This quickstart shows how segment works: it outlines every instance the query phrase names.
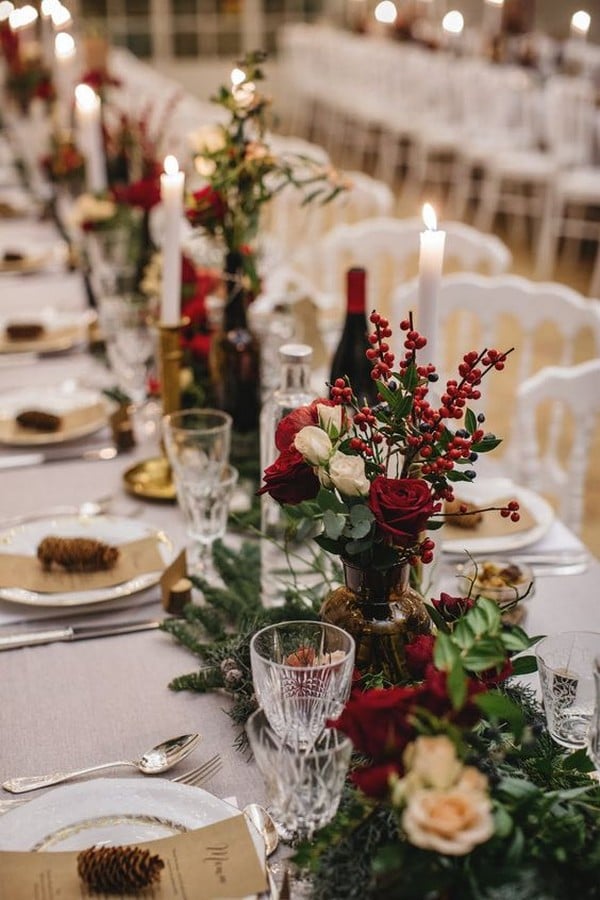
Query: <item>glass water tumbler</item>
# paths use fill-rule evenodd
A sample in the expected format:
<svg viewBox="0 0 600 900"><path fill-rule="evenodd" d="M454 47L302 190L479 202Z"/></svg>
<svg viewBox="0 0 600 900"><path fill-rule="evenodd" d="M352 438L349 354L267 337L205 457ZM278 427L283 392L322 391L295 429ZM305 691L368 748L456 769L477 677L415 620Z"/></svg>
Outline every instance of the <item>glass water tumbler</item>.
<svg viewBox="0 0 600 900"><path fill-rule="evenodd" d="M348 633L333 625L312 621L290 621L267 627L256 633L251 640L250 649L253 682L259 704L263 709L271 726L280 737L286 737L304 745L310 744L324 729L327 719L340 715L350 692L355 653L354 640Z"/></svg>

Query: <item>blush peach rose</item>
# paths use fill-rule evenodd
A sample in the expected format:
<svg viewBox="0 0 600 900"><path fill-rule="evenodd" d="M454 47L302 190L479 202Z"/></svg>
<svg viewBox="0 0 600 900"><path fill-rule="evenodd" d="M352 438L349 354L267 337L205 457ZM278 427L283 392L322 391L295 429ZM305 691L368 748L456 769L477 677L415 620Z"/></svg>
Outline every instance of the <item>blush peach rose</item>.
<svg viewBox="0 0 600 900"><path fill-rule="evenodd" d="M402 816L402 826L410 843L420 848L451 856L463 856L472 851L474 847L487 841L493 834L494 830L490 799L485 792L457 786L448 790L418 790L411 794Z"/></svg>

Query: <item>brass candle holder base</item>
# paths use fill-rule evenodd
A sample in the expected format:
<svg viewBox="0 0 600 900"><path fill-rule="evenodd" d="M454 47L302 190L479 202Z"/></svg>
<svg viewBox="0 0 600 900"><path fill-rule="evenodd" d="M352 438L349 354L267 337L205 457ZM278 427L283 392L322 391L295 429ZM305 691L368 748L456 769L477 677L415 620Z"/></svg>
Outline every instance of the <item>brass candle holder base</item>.
<svg viewBox="0 0 600 900"><path fill-rule="evenodd" d="M141 461L128 469L124 474L123 478L125 486L128 492L137 497L149 500L167 502L174 502L176 498L176 492L172 477L171 467L165 455Z"/></svg>
<svg viewBox="0 0 600 900"><path fill-rule="evenodd" d="M181 409L181 391L180 378L181 362L183 355L180 344L180 331L189 324L189 319L183 318L179 324L175 325L158 324L159 338L159 373L163 416ZM138 462L128 469L123 476L124 486L128 492L139 498L155 501L172 502L177 498L170 465L161 444L162 455Z"/></svg>

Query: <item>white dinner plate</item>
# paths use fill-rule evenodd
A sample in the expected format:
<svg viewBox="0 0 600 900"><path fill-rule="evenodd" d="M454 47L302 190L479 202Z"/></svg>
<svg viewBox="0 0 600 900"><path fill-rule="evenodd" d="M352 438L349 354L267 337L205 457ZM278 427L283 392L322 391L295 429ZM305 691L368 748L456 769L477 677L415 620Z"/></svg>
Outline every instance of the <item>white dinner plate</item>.
<svg viewBox="0 0 600 900"><path fill-rule="evenodd" d="M61 384L35 387L21 388L3 392L0 397L0 443L12 446L38 446L63 443L90 435L104 427L107 422L107 403L100 392L80 387L74 381L66 381ZM20 428L13 424L16 416L21 412L32 409L39 410L61 417L68 413L86 410L91 411L88 419L77 424L64 424L55 432L42 432Z"/></svg>
<svg viewBox="0 0 600 900"><path fill-rule="evenodd" d="M443 528L441 533L442 539L442 550L449 553L460 553L464 551L474 554L490 553L496 554L519 549L539 541L547 532L555 519L555 514L551 505L542 497L533 491L518 485L508 478L491 478L479 477L471 484L462 484L455 486L456 497L461 500L481 506L493 505L496 500L511 497L518 501L522 507L527 509L534 521L531 528L497 536L478 537L475 529L464 529L464 537L448 540L443 540Z"/></svg>
<svg viewBox="0 0 600 900"><path fill-rule="evenodd" d="M13 313L1 312L0 317L0 353L36 352L43 353L51 353L67 351L85 340L89 324L92 317L89 311L78 312L60 311L50 306L34 312L18 311ZM44 331L39 337L26 340L10 340L6 338L5 331L7 324L32 323L43 325Z"/></svg>
<svg viewBox="0 0 600 900"><path fill-rule="evenodd" d="M171 782L161 778L99 778L82 783L60 786L4 814L0 819L0 851L78 851L94 845L109 846L145 842L173 836L225 820L239 814L239 810L200 788ZM264 841L252 827L250 831L260 861L264 864Z"/></svg>
<svg viewBox="0 0 600 900"><path fill-rule="evenodd" d="M45 536L85 537L99 540L116 546L155 535L158 542L158 548L165 567L171 563L175 554L173 544L166 534L134 519L107 515L89 516L61 516L39 519L0 532L0 553L36 556L38 545ZM69 606L93 604L131 595L152 586L159 581L162 571L141 574L125 582L116 585L82 591L46 593L15 587L0 587L0 599L40 607Z"/></svg>

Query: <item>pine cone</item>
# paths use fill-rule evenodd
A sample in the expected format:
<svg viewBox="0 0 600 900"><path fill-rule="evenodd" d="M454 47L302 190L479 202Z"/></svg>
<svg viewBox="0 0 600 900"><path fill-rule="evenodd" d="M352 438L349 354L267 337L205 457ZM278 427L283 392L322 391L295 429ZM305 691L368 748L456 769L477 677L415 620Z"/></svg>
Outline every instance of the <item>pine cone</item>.
<svg viewBox="0 0 600 900"><path fill-rule="evenodd" d="M165 864L160 857L138 847L92 847L78 854L77 860L79 876L92 891L99 893L119 893L134 894L159 881L161 872Z"/></svg>
<svg viewBox="0 0 600 900"><path fill-rule="evenodd" d="M43 539L37 549L37 556L45 571L50 571L54 563L62 567L68 572L93 572L111 569L116 564L119 554L119 549L97 540L85 538L66 538L49 536Z"/></svg>
<svg viewBox="0 0 600 900"><path fill-rule="evenodd" d="M60 429L62 420L59 416L39 410L32 409L23 411L16 416L16 421L19 426L31 430L42 432L55 432Z"/></svg>

